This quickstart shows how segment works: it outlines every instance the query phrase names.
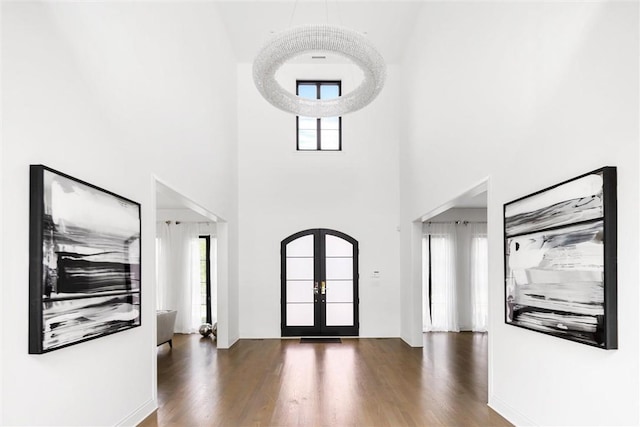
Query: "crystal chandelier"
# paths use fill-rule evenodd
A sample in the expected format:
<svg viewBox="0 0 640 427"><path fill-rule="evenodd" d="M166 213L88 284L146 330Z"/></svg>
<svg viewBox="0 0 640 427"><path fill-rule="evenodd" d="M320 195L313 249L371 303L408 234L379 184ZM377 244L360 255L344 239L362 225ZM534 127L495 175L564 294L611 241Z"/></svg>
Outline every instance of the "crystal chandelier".
<svg viewBox="0 0 640 427"><path fill-rule="evenodd" d="M384 84L386 72L386 66L383 58L367 38L355 31L334 25L310 25L291 28L278 33L262 47L253 64L253 75L254 81L261 95L275 107L297 115L309 117L335 117L359 110L367 105L378 95ZM350 92L335 99L317 100L301 98L283 88L275 79L276 72L285 63L298 55L315 51L332 52L348 58L362 70L364 78L360 85Z"/></svg>

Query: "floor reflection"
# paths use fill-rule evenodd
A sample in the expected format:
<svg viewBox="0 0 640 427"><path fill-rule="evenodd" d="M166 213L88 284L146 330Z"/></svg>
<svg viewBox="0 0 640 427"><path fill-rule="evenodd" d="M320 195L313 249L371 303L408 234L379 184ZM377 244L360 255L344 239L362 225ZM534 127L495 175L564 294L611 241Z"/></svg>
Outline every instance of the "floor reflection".
<svg viewBox="0 0 640 427"><path fill-rule="evenodd" d="M467 333L431 333L424 336L424 348L412 348L399 339L343 339L343 343L325 343L303 344L293 339L241 340L228 350L216 350L214 341L201 339L196 336L177 336L174 340L174 349L160 348L158 352L158 413L144 422L141 426L305 426L309 425L344 426L451 426L510 426L507 422L487 407L486 335Z"/></svg>

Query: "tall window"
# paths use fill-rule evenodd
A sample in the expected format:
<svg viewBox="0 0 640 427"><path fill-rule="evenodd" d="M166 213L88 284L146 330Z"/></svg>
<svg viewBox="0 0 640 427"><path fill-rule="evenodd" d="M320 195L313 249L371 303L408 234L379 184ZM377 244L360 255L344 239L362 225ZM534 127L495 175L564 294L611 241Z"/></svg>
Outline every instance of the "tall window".
<svg viewBox="0 0 640 427"><path fill-rule="evenodd" d="M211 249L211 239L209 235L199 237L200 261L200 285L201 303L200 307L201 321L203 323L212 323L211 296L211 273L210 269L211 263L210 257Z"/></svg>
<svg viewBox="0 0 640 427"><path fill-rule="evenodd" d="M341 117L316 118L296 116L297 132L297 150L302 151L341 151ZM310 99L320 99L325 100L337 98L341 95L341 81L297 81L297 88L296 92L299 97Z"/></svg>

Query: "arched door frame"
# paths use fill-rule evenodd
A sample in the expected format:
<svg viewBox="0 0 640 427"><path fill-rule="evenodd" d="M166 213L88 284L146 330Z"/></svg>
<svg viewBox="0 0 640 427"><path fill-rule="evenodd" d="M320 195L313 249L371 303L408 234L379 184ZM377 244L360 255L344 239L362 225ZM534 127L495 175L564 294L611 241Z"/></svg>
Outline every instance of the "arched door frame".
<svg viewBox="0 0 640 427"><path fill-rule="evenodd" d="M345 233L336 230L316 228L318 229L309 229L292 234L281 242L281 328L282 336L359 336L359 269L358 258L359 250L358 241ZM314 274L315 290L326 283L325 246L325 239L327 235L334 236L349 242L353 248L352 258L353 262L353 325L345 326L329 326L325 325L326 315L326 302L323 291L318 291L314 298L314 326L287 326L287 245L295 240L309 235L314 235Z"/></svg>

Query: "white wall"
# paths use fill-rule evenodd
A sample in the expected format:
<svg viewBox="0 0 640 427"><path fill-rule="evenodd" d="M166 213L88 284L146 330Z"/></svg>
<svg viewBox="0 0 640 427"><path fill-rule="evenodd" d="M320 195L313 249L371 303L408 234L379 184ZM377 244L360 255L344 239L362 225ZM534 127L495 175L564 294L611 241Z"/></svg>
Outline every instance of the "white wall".
<svg viewBox="0 0 640 427"><path fill-rule="evenodd" d="M283 112L268 104L259 94L253 83L250 64L239 64L238 69L238 87L240 223L240 262L243 267L240 272L240 332L242 337L280 337L280 242L293 233L312 228L329 228L341 231L359 240L360 258L360 336L398 336L400 331L398 226L399 181L398 176L398 75L396 66L389 66L387 84L378 98L365 109L343 117L343 152L296 152L295 116ZM343 79L343 94L352 89L358 75L349 67L333 67L292 65L283 67L280 77L289 90L295 91L295 79ZM370 278L374 270L380 270L380 279Z"/></svg>
<svg viewBox="0 0 640 427"><path fill-rule="evenodd" d="M237 159L235 121L235 63L214 5L202 3L6 3L2 3L2 198L2 328L1 332L3 425L95 425L136 424L156 406L155 287L154 283L155 175L208 210L229 221L230 235L237 234ZM142 327L133 329L42 355L28 355L28 274L29 164L44 164L142 203ZM237 338L237 295L229 291L230 333ZM230 281L236 280L237 257L230 253Z"/></svg>
<svg viewBox="0 0 640 427"><path fill-rule="evenodd" d="M4 215L4 185L3 174L0 172L0 301L4 301L4 277L1 272L4 271L4 246L1 242L4 241L3 233ZM0 425L4 417L4 405L2 395L2 386L4 375L3 351L0 351ZM2 165L4 160L4 136L1 130L2 126L0 123L0 165ZM0 339L3 336L4 322L2 314L2 305L0 302ZM0 98L3 90L4 83L2 79L2 55L0 54ZM3 44L4 33L0 27L0 53ZM3 103L1 97L0 100L0 118L3 118ZM2 22L3 12L2 4L0 4L0 22Z"/></svg>
<svg viewBox="0 0 640 427"><path fill-rule="evenodd" d="M414 345L417 339L414 323L419 285L413 276L415 220L489 177L488 196L490 312L489 403L518 425L638 425L640 421L638 281L638 198L639 11L637 2L470 2L438 3L425 3L406 57L403 73L408 109L400 151L403 273L403 337ZM605 351L504 324L502 205L506 202L605 165L618 167L618 298L619 350Z"/></svg>

